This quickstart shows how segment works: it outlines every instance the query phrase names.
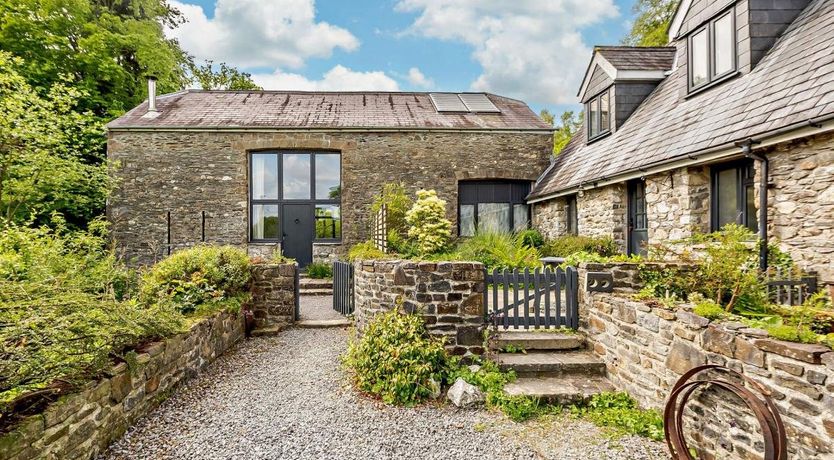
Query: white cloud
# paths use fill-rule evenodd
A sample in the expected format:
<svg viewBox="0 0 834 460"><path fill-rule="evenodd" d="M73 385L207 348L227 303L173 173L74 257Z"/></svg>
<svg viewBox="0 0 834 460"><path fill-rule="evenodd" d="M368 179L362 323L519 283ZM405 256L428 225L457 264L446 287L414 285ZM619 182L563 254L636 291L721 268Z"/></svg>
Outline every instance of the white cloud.
<svg viewBox="0 0 834 460"><path fill-rule="evenodd" d="M434 86L434 81L423 74L418 67L413 67L408 70L407 78L408 82L415 86L422 88L429 88Z"/></svg>
<svg viewBox="0 0 834 460"><path fill-rule="evenodd" d="M172 0L171 4L182 12L188 22L166 32L170 37L178 39L184 49L198 58L224 62L239 67L269 67L300 68L307 58L329 58L336 48L354 52L359 46L359 40L346 29L316 20L314 0L217 0L213 17L209 19L200 6Z"/></svg>
<svg viewBox="0 0 834 460"><path fill-rule="evenodd" d="M471 90L488 91L541 103L557 104L576 103L575 95L587 63L591 56L591 48L583 42L580 33L582 28L619 14L613 0L516 0L511 2L504 0L400 0L396 7L400 11L418 13L418 17L408 29L408 33L427 37L466 43L474 47L473 58L483 67L483 72L471 85Z"/></svg>
<svg viewBox="0 0 834 460"><path fill-rule="evenodd" d="M295 73L288 73L278 70L270 74L252 74L254 82L265 89L316 91L367 91L371 90L384 91L398 91L399 87L397 82L381 71L370 71L366 72L354 71L341 65L336 65L318 80L311 80L302 75Z"/></svg>

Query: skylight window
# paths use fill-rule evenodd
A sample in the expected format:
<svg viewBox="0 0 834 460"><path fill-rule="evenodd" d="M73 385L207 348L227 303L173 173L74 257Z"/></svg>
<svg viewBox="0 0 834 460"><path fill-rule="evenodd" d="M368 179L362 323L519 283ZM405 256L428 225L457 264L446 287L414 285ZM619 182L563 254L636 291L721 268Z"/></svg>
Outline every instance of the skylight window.
<svg viewBox="0 0 834 460"><path fill-rule="evenodd" d="M430 97L435 107L438 112L489 113L500 113L500 111L484 93L430 93Z"/></svg>

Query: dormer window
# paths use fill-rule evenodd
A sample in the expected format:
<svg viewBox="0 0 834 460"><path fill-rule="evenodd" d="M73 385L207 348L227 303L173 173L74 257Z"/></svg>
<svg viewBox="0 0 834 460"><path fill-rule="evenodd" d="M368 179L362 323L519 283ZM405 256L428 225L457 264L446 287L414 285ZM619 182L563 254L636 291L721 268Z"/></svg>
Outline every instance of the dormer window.
<svg viewBox="0 0 834 460"><path fill-rule="evenodd" d="M725 78L734 73L736 69L736 52L734 14L734 9L730 10L712 20L692 33L688 38L689 56L689 91L694 91Z"/></svg>
<svg viewBox="0 0 834 460"><path fill-rule="evenodd" d="M610 132L610 105L611 95L610 97L611 87L590 100L586 104L586 111L588 118L587 123L589 131L588 138L590 140L600 137Z"/></svg>

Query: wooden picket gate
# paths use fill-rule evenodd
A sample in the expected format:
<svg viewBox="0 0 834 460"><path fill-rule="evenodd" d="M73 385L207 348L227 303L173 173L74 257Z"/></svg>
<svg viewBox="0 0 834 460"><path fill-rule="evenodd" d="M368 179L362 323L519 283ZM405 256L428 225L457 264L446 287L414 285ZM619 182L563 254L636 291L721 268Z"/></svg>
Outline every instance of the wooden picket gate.
<svg viewBox="0 0 834 460"><path fill-rule="evenodd" d="M486 273L485 308L487 315L487 322L504 329L556 328L563 327L577 329L579 325L578 279L577 269L573 267L551 269L547 267L542 270L537 268L532 272L528 269L500 270L496 269Z"/></svg>

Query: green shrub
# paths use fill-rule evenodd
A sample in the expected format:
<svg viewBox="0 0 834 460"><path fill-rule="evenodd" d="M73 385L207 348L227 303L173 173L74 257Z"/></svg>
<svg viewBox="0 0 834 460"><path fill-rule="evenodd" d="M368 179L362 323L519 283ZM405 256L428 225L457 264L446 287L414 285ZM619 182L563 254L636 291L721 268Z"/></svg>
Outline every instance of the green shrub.
<svg viewBox="0 0 834 460"><path fill-rule="evenodd" d="M55 230L8 225L0 231L0 428L14 421L12 414L34 413L46 401L95 377L135 346L182 331L184 318L169 304L144 305L132 300L123 300L133 293L134 278L131 272L122 266L106 245L106 225L100 221L93 221L87 231L67 232L60 218L54 221Z"/></svg>
<svg viewBox="0 0 834 460"><path fill-rule="evenodd" d="M544 256L563 257L567 257L573 254L582 252L594 254L605 257L617 255L618 251L617 245L611 237L594 237L578 235L566 235L547 241L542 248L542 253Z"/></svg>
<svg viewBox="0 0 834 460"><path fill-rule="evenodd" d="M455 252L454 257L459 260L469 260L481 262L490 270L495 269L534 268L541 267L540 254L535 248L523 243L520 235L513 236L505 233L478 233L473 236L462 241Z"/></svg>
<svg viewBox="0 0 834 460"><path fill-rule="evenodd" d="M178 251L157 264L142 277L140 300L147 305L158 303L172 303L182 314L207 313L221 309L232 311L238 311L243 303L249 300L248 283L250 279L249 261L246 252L230 246L217 246L201 245L189 249Z"/></svg>
<svg viewBox="0 0 834 460"><path fill-rule="evenodd" d="M778 325L773 325L765 326L764 328L773 339L803 343L817 343L819 340L819 336L808 327L803 325L795 325L782 324Z"/></svg>
<svg viewBox="0 0 834 460"><path fill-rule="evenodd" d="M400 237L405 237L408 230L408 225L406 221L406 214L413 204L406 191L405 184L401 182L397 183L388 183L384 184L382 191L375 196L371 208L372 214L376 215L384 206L386 211L386 225L389 232L394 232Z"/></svg>
<svg viewBox="0 0 834 460"><path fill-rule="evenodd" d="M360 339L350 343L343 359L344 364L353 371L354 380L359 390L378 397L388 404L403 405L412 405L422 401L438 391L448 372L447 357L442 341L429 335L421 317L415 314L402 314L395 309L378 315L367 325Z"/></svg>
<svg viewBox="0 0 834 460"><path fill-rule="evenodd" d="M314 262L307 265L306 270L307 275L311 278L318 279L332 278L333 274L332 267L329 263L318 262Z"/></svg>
<svg viewBox="0 0 834 460"><path fill-rule="evenodd" d="M712 320L716 320L724 318L728 316L723 307L711 300L703 300L694 306L693 313L699 316Z"/></svg>
<svg viewBox="0 0 834 460"><path fill-rule="evenodd" d="M414 241L419 255L428 255L441 252L447 248L451 240L451 223L446 217L446 202L438 197L435 190L418 190L417 195L417 200L412 207L406 214L406 220L409 226L408 237Z"/></svg>
<svg viewBox="0 0 834 460"><path fill-rule="evenodd" d="M349 249L347 257L348 261L353 262L359 260L373 260L390 258L390 256L377 248L372 241L368 241L356 244Z"/></svg>
<svg viewBox="0 0 834 460"><path fill-rule="evenodd" d="M646 437L656 441L664 440L663 422L661 414L654 410L641 410L636 403L627 393L619 392L616 393L601 393L592 397L587 404L580 406L574 406L570 411L576 416L580 416L589 420L599 426L607 427L622 435L637 435Z"/></svg>
<svg viewBox="0 0 834 460"><path fill-rule="evenodd" d="M518 238L521 243L527 246L533 247L539 249L543 246L545 242L544 238L540 232L536 229L527 229L517 233Z"/></svg>
<svg viewBox="0 0 834 460"><path fill-rule="evenodd" d="M509 396L504 391L504 386L516 380L515 372L502 372L494 362L486 360L480 363L478 371L474 373L468 366L457 366L455 362L451 366L454 370L449 374L448 383L452 384L458 377L462 378L467 382L478 387L484 393L486 406L491 409L499 410L509 417L512 421L521 422L533 418L550 409L547 405L543 405L538 398L521 395Z"/></svg>

